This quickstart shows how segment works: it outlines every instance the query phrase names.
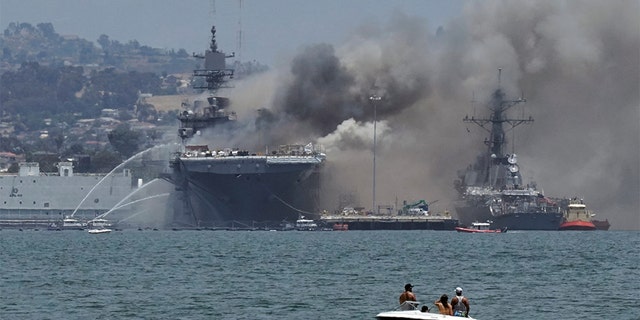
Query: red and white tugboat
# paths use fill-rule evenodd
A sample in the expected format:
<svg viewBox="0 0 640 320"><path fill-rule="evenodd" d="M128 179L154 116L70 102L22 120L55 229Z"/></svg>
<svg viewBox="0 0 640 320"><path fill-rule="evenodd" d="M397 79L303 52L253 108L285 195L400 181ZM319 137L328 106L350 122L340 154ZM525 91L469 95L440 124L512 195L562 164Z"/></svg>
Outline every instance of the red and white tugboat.
<svg viewBox="0 0 640 320"><path fill-rule="evenodd" d="M564 219L564 222L560 225L559 230L596 230L596 227L592 221L592 212L587 210L585 205L582 199L573 198L571 199L566 211Z"/></svg>

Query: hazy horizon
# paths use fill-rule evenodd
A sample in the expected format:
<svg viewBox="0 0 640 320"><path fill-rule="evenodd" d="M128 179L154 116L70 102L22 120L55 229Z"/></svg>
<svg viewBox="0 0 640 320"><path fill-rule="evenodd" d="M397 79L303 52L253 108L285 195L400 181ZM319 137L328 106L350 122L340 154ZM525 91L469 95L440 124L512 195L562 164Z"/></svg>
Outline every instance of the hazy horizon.
<svg viewBox="0 0 640 320"><path fill-rule="evenodd" d="M384 21L394 11L411 12L428 20L434 28L445 23L451 16L458 14L463 4L460 0L444 1L398 0L394 1L372 0L351 0L346 2L337 0L321 1L274 0L265 1L247 0L193 0L181 1L159 0L139 0L135 1L121 0L99 1L67 0L54 1L40 0L0 0L0 26L4 31L11 22L25 22L33 25L51 22L58 34L65 35L75 35L95 43L102 33L124 44L132 40L155 48L184 49L189 53L202 52L208 47L210 27L214 24L218 30L217 39L221 50L228 53L235 52L244 61L257 61L263 64L273 65L290 59L301 46L319 42L337 44L345 40L344 31L351 29L366 21Z"/></svg>

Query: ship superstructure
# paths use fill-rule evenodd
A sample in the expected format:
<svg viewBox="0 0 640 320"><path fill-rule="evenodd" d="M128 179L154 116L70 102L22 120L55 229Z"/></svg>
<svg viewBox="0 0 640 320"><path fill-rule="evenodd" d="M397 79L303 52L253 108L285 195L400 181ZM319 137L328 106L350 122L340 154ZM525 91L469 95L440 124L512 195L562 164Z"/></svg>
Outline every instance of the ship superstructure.
<svg viewBox="0 0 640 320"><path fill-rule="evenodd" d="M521 124L534 122L532 118L517 118L508 116L508 110L518 104L526 102L526 99L507 100L505 94L502 89L496 89L493 94L488 106L491 113L489 117L465 117L464 122L475 124L489 132L489 136L484 142L488 149L478 156L475 163L458 172L458 179L453 182L461 198L456 202L456 211L461 224L468 225L474 222L491 220L496 228L507 228L511 230L557 230L563 218L562 210L554 201L544 196L534 182L525 183L522 178L517 155L513 153L507 153L505 126L509 126L510 130Z"/></svg>
<svg viewBox="0 0 640 320"><path fill-rule="evenodd" d="M255 152L224 145L224 139L213 138L205 144L190 145L192 138L203 131L234 133L236 114L227 110L231 105L229 99L215 95L217 89L222 88L233 75L233 70L226 67L225 58L230 57L217 50L214 26L211 30L212 36L210 47L203 56L205 69L194 70L194 78L203 79L202 85L194 87L204 89L209 95L204 104L194 109L182 112L178 117L180 121L179 135L183 141L183 150L170 161L172 172L168 180L175 185L174 225L221 228L280 225L284 220L295 221L302 214L310 216L319 211L319 172L326 155L316 151L312 144L272 146L271 151Z"/></svg>

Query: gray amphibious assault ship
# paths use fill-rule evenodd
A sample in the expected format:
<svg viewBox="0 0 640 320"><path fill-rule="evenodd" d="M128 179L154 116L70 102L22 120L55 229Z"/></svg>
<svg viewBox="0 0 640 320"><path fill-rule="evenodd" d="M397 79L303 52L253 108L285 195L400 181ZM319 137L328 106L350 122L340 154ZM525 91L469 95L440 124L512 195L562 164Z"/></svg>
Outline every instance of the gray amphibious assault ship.
<svg viewBox="0 0 640 320"><path fill-rule="evenodd" d="M205 103L196 109L182 112L178 117L180 121L179 135L183 142L181 151L170 160L171 173L166 179L175 185L174 218L173 224L177 226L193 226L207 228L263 228L280 226L285 221L294 221L302 215L309 216L319 211L319 175L326 155L315 151L311 144L291 145L281 145L264 152L251 152L222 144L228 143L225 138L212 138L204 144L190 144L195 136L201 137L201 131L227 136L236 130L236 114L227 110L231 104L227 98L214 95L234 74L234 70L226 67L225 58L230 57L218 51L213 26L210 48L204 54L204 69L194 70L194 78L204 80L202 85L193 87L203 89L210 94Z"/></svg>

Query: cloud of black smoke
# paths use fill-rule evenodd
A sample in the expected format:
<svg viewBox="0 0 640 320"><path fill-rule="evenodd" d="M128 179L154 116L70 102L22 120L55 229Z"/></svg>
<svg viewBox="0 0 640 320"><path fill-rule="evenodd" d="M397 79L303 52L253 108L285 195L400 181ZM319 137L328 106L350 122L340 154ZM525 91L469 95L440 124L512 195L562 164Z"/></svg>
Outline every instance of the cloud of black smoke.
<svg viewBox="0 0 640 320"><path fill-rule="evenodd" d="M486 103L498 85L497 70L502 67L501 86L510 97L526 96L528 103L511 111L519 115L532 115L535 121L532 125L519 127L508 133L509 150L518 153L525 180L535 180L547 195L559 197L581 196L600 218L608 218L615 228L640 229L640 101L639 94L640 38L639 5L637 1L621 1L602 3L598 1L561 2L553 1L485 1L469 3L461 16L452 20L437 33L428 29L426 20L395 12L389 20L377 25L365 25L354 31L343 45L334 47L324 44L309 45L294 58L289 66L240 85L231 95L236 108L263 106L256 122L247 124L250 134L259 135L263 144L301 143L315 141L323 145L328 153L330 174L324 185L324 204L328 210L337 210L339 194L354 193L360 205L370 208L372 199L372 162L373 110L377 115L377 204L392 205L405 200L439 201L431 208L436 211L453 210L449 202L456 197L452 183L458 170L467 167L484 148L485 131L461 122L465 114L487 115ZM375 94L384 98L374 106L369 97Z"/></svg>

